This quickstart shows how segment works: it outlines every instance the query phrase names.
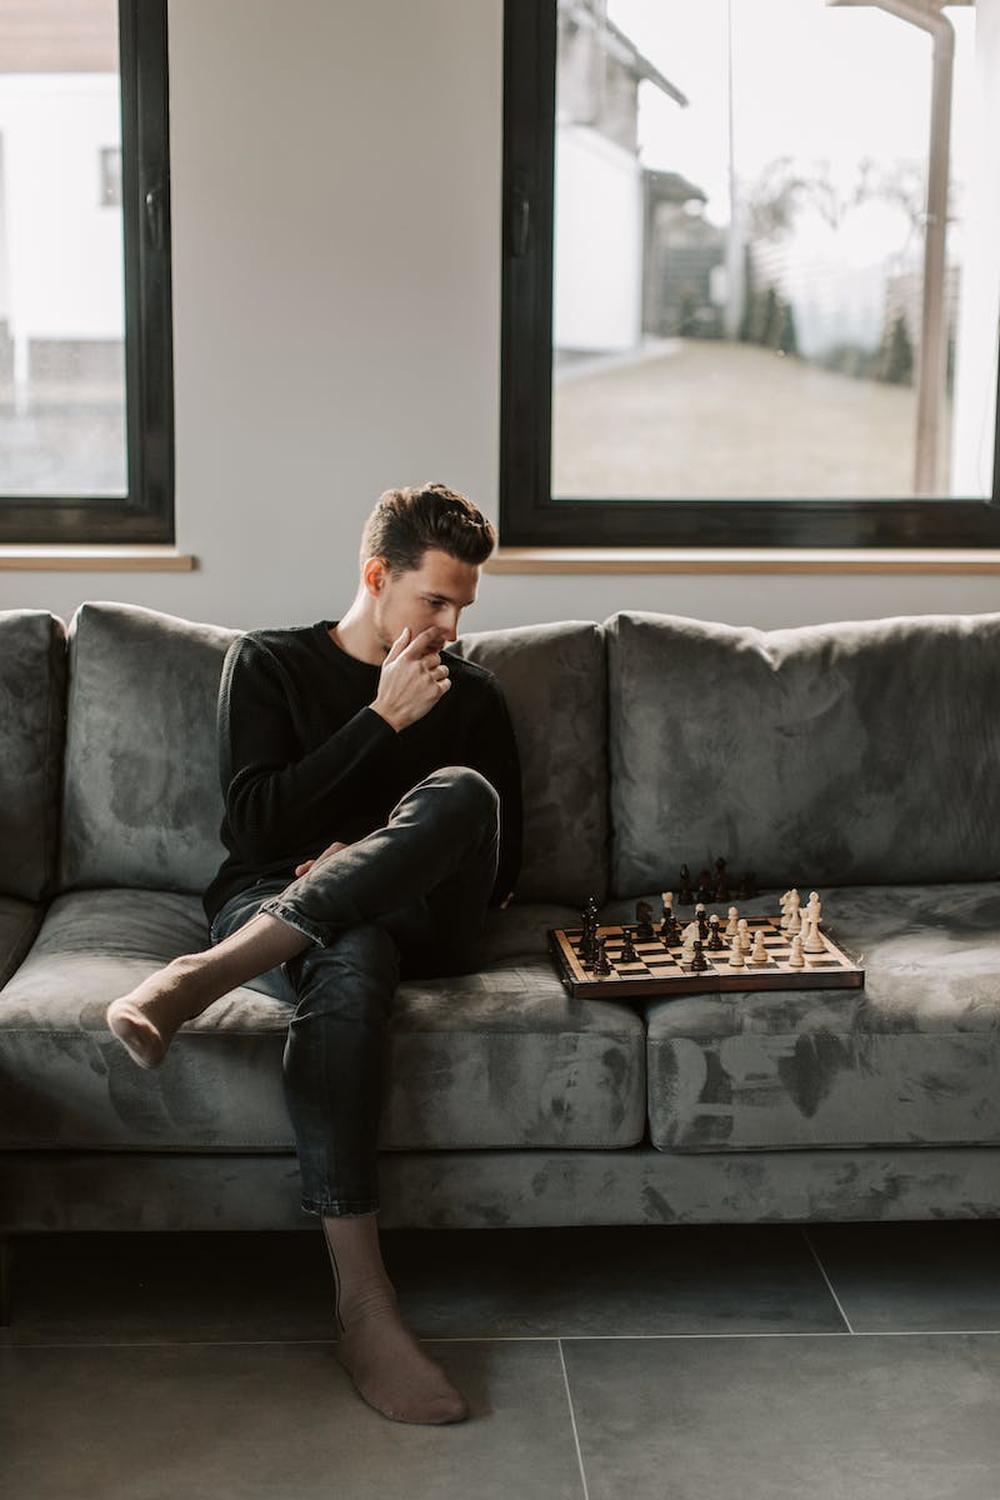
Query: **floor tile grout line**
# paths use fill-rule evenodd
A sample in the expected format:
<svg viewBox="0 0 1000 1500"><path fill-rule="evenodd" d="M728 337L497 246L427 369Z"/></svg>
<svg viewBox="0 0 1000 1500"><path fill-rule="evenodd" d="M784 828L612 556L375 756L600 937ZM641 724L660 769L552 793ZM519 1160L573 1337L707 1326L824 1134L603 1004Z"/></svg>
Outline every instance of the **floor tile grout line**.
<svg viewBox="0 0 1000 1500"><path fill-rule="evenodd" d="M988 1336L1000 1336L1000 1328L983 1329L827 1330L605 1335L590 1333L574 1335L448 1336L417 1335L418 1341L424 1343L478 1343L489 1344L530 1342L615 1341L623 1342L775 1338L858 1338ZM219 1340L140 1340L49 1342L0 1338L0 1349L33 1350L172 1348L224 1348L325 1346L336 1347L336 1339Z"/></svg>
<svg viewBox="0 0 1000 1500"><path fill-rule="evenodd" d="M815 1248L805 1226L800 1226L800 1231L815 1260L818 1267L825 1280L831 1295L844 1322L849 1333L853 1335L854 1331Z"/></svg>
<svg viewBox="0 0 1000 1500"><path fill-rule="evenodd" d="M569 1380L561 1338L557 1338L556 1341L563 1375L567 1401L583 1491L583 1500L589 1500L589 1492L578 1432Z"/></svg>

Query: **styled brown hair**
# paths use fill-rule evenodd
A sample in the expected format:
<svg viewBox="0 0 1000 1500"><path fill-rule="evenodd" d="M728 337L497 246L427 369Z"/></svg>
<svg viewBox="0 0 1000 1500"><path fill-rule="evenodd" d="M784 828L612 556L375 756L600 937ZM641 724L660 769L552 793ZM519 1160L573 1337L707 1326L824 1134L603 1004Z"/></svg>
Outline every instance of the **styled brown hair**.
<svg viewBox="0 0 1000 1500"><path fill-rule="evenodd" d="M364 527L360 551L360 563L373 556L384 557L393 575L419 568L428 548L438 549L463 562L478 566L489 557L496 543L496 533L493 525L467 497L439 482L386 490L380 496Z"/></svg>

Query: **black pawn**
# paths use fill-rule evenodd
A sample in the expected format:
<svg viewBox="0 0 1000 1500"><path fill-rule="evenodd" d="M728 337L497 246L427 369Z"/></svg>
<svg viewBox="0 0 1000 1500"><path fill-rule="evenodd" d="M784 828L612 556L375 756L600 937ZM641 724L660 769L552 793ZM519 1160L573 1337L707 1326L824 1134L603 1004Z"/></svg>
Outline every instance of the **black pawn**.
<svg viewBox="0 0 1000 1500"><path fill-rule="evenodd" d="M713 913L709 920L710 933L707 946L708 951L713 952L721 951L725 948L725 944L720 933L720 928L719 917Z"/></svg>
<svg viewBox="0 0 1000 1500"><path fill-rule="evenodd" d="M698 923L699 931L699 936L702 942L706 941L709 935L709 919L703 908L702 910L696 912L696 919Z"/></svg>
<svg viewBox="0 0 1000 1500"><path fill-rule="evenodd" d="M695 940L693 945L694 949L694 957L691 966L692 972L703 972L709 969L710 965L708 959L705 957L701 940Z"/></svg>
<svg viewBox="0 0 1000 1500"><path fill-rule="evenodd" d="M606 939L598 935L596 942L594 960L591 966L594 972L600 975L608 975L612 973L612 966L606 952Z"/></svg>
<svg viewBox="0 0 1000 1500"><path fill-rule="evenodd" d="M679 888L677 898L679 905L690 905L694 900L689 867L685 863L681 868L679 876Z"/></svg>
<svg viewBox="0 0 1000 1500"><path fill-rule="evenodd" d="M699 871L696 894L696 902L705 903L712 900L713 890L711 873L706 869Z"/></svg>
<svg viewBox="0 0 1000 1500"><path fill-rule="evenodd" d="M726 859L719 858L715 861L716 873L714 899L718 902L728 902L730 896L728 876L726 870Z"/></svg>
<svg viewBox="0 0 1000 1500"><path fill-rule="evenodd" d="M755 873L754 871L745 871L741 878L738 894L740 899L752 899L757 896L758 892Z"/></svg>
<svg viewBox="0 0 1000 1500"><path fill-rule="evenodd" d="M673 914L672 910L668 910L658 931L658 935L665 945L675 945L680 942L680 926Z"/></svg>
<svg viewBox="0 0 1000 1500"><path fill-rule="evenodd" d="M623 929L623 944L620 957L622 962L627 963L633 963L638 961L638 955L634 946L631 927L625 926Z"/></svg>

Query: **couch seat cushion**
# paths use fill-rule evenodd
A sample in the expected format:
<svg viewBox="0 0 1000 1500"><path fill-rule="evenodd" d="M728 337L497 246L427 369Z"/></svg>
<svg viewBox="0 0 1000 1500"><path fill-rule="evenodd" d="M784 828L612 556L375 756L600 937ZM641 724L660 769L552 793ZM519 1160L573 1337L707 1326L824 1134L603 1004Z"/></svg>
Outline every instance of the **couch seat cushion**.
<svg viewBox="0 0 1000 1500"><path fill-rule="evenodd" d="M42 921L43 909L41 905L7 896L0 895L0 989L16 971L29 949Z"/></svg>
<svg viewBox="0 0 1000 1500"><path fill-rule="evenodd" d="M138 1068L105 1027L105 1006L173 956L207 947L208 936L199 898L175 892L114 888L65 893L52 903L32 950L0 997L0 1148L152 1149L186 1151L295 1150L282 1092L282 1055L290 1008L249 985L222 998L177 1035L164 1067L150 1073ZM572 909L538 905L491 912L483 969L467 977L402 983L395 993L390 1028L389 1071L379 1141L384 1150L522 1147L623 1148L642 1140L645 1120L645 1036L642 1018L621 1004L571 1002L558 982L544 948L544 928L576 920Z"/></svg>
<svg viewBox="0 0 1000 1500"><path fill-rule="evenodd" d="M863 959L867 979L862 989L728 993L646 1001L651 1142L661 1150L701 1152L765 1149L899 1145L990 1144L1000 1143L1000 882L922 886L820 888L825 928L847 949ZM737 905L747 916L778 910L775 892ZM615 903L605 920L616 920L625 903Z"/></svg>

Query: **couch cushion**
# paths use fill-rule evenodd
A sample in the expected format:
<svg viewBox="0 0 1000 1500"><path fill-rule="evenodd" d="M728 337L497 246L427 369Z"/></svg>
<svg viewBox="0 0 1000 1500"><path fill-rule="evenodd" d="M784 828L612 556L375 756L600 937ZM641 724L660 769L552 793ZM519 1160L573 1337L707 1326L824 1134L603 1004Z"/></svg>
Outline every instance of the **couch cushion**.
<svg viewBox="0 0 1000 1500"><path fill-rule="evenodd" d="M1000 883L990 882L926 886L820 888L825 930L861 960L867 976L863 989L731 993L648 1000L643 1005L648 1024L648 1088L652 1143L661 1149L682 1152L895 1145L1000 1144ZM748 915L776 911L775 892L736 905ZM615 921L624 906L615 902L607 919Z"/></svg>
<svg viewBox="0 0 1000 1500"><path fill-rule="evenodd" d="M0 892L34 902L49 895L55 874L60 788L64 747L66 680L66 629L61 619L43 610L0 610Z"/></svg>
<svg viewBox="0 0 1000 1500"><path fill-rule="evenodd" d="M0 989L15 972L29 950L42 921L44 908L41 904L23 901L5 896L0 896Z"/></svg>
<svg viewBox="0 0 1000 1500"><path fill-rule="evenodd" d="M693 872L722 855L734 873L754 869L761 884L788 887L1000 879L1000 614L904 617L767 631L633 611L608 620L613 894L676 886L678 868L686 861Z"/></svg>
<svg viewBox="0 0 1000 1500"><path fill-rule="evenodd" d="M208 935L198 899L181 893L106 888L65 894L54 899L32 951L0 996L0 1148L147 1149L185 1151L295 1150L282 1091L282 1055L290 1007L248 985L224 997L177 1034L164 1067L149 1073L136 1066L104 1026L105 1006L175 954L205 947ZM524 907L490 913L484 969L471 976L400 984L392 1007L388 1079L379 1143L386 1150L542 1147L622 1149L642 1140L645 1120L645 1038L642 1020L633 1010L614 1004L570 1003L544 951L544 928L573 920L572 908Z"/></svg>
<svg viewBox="0 0 1000 1500"><path fill-rule="evenodd" d="M605 654L602 633L594 623L573 621L466 634L450 649L494 672L503 687L520 752L524 809L524 852L516 899L529 902L547 900L582 904L592 893L602 902L607 890L607 751Z"/></svg>
<svg viewBox="0 0 1000 1500"><path fill-rule="evenodd" d="M58 889L119 885L201 893L216 873L226 853L218 834L224 810L219 778L216 721L218 687L225 651L239 632L214 625L195 623L143 607L90 601L78 607L69 627L69 686L65 789Z"/></svg>

